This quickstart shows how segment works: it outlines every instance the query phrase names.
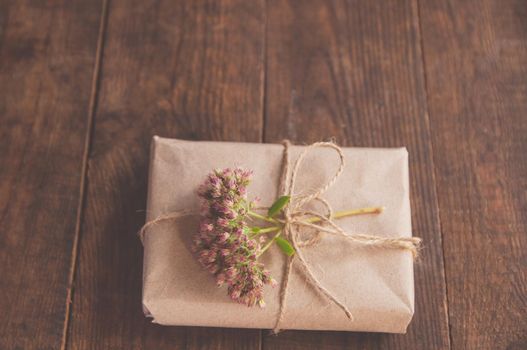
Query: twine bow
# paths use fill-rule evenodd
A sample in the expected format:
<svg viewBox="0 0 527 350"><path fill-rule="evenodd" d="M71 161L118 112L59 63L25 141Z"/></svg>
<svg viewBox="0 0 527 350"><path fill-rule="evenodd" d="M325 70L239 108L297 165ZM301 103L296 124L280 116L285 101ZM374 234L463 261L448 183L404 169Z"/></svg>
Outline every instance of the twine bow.
<svg viewBox="0 0 527 350"><path fill-rule="evenodd" d="M280 332L280 326L285 313L288 286L291 269L295 256L314 287L342 310L349 319L354 319L348 307L326 288L322 284L314 274L305 258L301 248L316 245L319 241L322 233L327 233L337 235L354 242L364 245L393 249L401 249L410 251L415 258L421 240L416 237L405 237L389 238L360 234L349 234L332 221L332 209L330 204L321 197L337 180L344 170L345 161L342 151L338 146L330 142L319 142L312 144L303 150L296 160L291 171L289 171L290 164L289 153L290 141L283 141L284 149L279 191L281 195L287 195L291 197L289 204L283 209L283 217L282 222L284 235L289 239L297 253L287 258L280 294L280 302L279 311L273 332ZM326 183L311 193L307 194L295 194L295 186L300 167L308 152L316 148L329 148L335 150L339 157L339 166L334 176ZM323 204L327 211L326 216L312 210L305 209L306 205L315 200ZM306 240L299 240L299 227L305 227L315 229L316 234ZM320 224L315 224L306 217L314 217L319 219Z"/></svg>

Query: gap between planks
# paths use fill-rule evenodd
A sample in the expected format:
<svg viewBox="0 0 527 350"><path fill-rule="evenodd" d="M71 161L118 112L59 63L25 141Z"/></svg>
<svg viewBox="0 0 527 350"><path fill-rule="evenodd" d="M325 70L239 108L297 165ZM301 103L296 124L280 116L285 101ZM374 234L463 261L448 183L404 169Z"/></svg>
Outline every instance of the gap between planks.
<svg viewBox="0 0 527 350"><path fill-rule="evenodd" d="M78 252L82 219L84 207L87 182L88 161L90 150L91 140L93 132L95 114L98 96L98 90L104 45L105 34L107 25L109 0L102 0L100 20L95 59L93 70L89 104L87 114L87 123L82 164L81 169L81 177L79 187L79 198L77 210L74 236L68 280L68 287L66 301L66 308L62 335L61 350L66 349L67 344L69 323L71 312L73 289Z"/></svg>
<svg viewBox="0 0 527 350"><path fill-rule="evenodd" d="M448 348L452 350L452 335L450 325L449 299L448 288L448 282L446 276L446 266L445 251L443 235L443 228L439 212L439 200L437 194L439 190L436 179L436 168L434 158L434 145L431 137L429 141L430 149L430 161L432 166L432 170L431 174L434 186L435 197L436 217L440 232L439 237L441 241L442 263L443 271L444 291L446 304L444 306L446 314L446 318L448 335ZM421 0L413 0L416 7L417 34L419 35L419 55L421 59L422 73L424 81L425 105L425 116L424 116L426 127L430 133L432 133L430 119L428 85L428 78L426 72L426 61L424 53L424 43L421 16Z"/></svg>
<svg viewBox="0 0 527 350"><path fill-rule="evenodd" d="M263 33L262 38L263 36L262 63L262 67L260 75L261 87L261 98L260 102L262 107L261 127L260 138L260 143L264 143L266 138L266 118L267 110L266 106L267 98L267 29L268 25L267 14L267 0L263 0ZM263 334L264 330L260 329L258 332L259 341L258 342L258 350L262 350L264 346L264 338Z"/></svg>

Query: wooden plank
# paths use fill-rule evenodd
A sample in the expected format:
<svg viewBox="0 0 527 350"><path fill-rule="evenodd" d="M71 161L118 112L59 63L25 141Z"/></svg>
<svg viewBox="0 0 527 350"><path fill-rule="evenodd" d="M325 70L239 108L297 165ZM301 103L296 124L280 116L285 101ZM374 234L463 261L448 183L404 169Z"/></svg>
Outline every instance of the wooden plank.
<svg viewBox="0 0 527 350"><path fill-rule="evenodd" d="M265 336L262 341L265 349L373 348L378 349L445 349L449 347L444 277L441 243L427 112L423 68L420 51L417 7L415 1L321 1L297 2L291 1L269 1L267 13L268 22L267 31L266 141L278 141L285 138L308 143L333 137L342 145L382 147L405 146L409 149L414 235L424 238L424 249L421 260L416 264L416 313L406 335L287 331L277 336Z"/></svg>
<svg viewBox="0 0 527 350"><path fill-rule="evenodd" d="M142 247L135 234L144 222L149 144L153 135L193 139L260 141L262 133L263 100L264 14L262 1L247 3L243 0L205 1L130 1L117 0L110 2L103 60L102 77L88 172L89 178L85 213L83 222L68 341L68 347L92 349L95 341L107 348L123 349L138 348L152 349L197 348L258 348L260 344L260 330L236 330L175 327L164 327L152 324L143 315L141 307Z"/></svg>
<svg viewBox="0 0 527 350"><path fill-rule="evenodd" d="M71 255L75 245L77 210L79 204L85 142L89 128L88 121L91 87L101 10L100 1L73 1L38 3L21 1L0 3L0 253L0 265L2 269L0 280L0 349L43 349L60 348L63 336L71 278Z"/></svg>
<svg viewBox="0 0 527 350"><path fill-rule="evenodd" d="M427 85L439 202L443 233L452 344L453 348L506 349L527 349L527 199L527 71L527 8L524 1L473 0L450 3L422 1L420 9L426 67Z"/></svg>

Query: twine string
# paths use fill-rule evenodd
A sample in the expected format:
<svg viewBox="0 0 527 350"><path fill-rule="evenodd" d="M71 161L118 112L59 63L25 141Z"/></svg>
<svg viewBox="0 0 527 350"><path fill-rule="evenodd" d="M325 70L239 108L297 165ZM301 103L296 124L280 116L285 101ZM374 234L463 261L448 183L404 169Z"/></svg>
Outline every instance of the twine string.
<svg viewBox="0 0 527 350"><path fill-rule="evenodd" d="M170 212L159 216L152 220L145 223L142 227L138 233L138 235L143 245L144 245L144 238L146 233L149 228L161 222L170 221L182 218L182 217L199 215L195 211L187 210L180 210L178 211Z"/></svg>

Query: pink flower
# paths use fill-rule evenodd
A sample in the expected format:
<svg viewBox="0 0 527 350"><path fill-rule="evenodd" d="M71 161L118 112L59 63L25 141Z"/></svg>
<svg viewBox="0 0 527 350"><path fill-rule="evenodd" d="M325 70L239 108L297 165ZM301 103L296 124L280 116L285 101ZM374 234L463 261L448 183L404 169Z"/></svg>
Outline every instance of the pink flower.
<svg viewBox="0 0 527 350"><path fill-rule="evenodd" d="M233 169L228 168L216 170L209 174L203 184L198 187L198 194L202 201L201 220L199 230L194 236L192 242L192 249L196 254L198 260L202 266L215 276L216 282L219 286L227 284L227 293L233 300L248 306L260 305L261 307L266 306L263 297L263 285L276 283L270 276L261 263L257 262L257 254L260 246L259 242L247 235L243 229L247 227L246 220L248 210L254 207L254 202L248 201L246 195L252 171L237 168Z"/></svg>
<svg viewBox="0 0 527 350"><path fill-rule="evenodd" d="M218 218L216 222L218 226L219 227L223 228L227 228L229 225L229 220L225 218Z"/></svg>
<svg viewBox="0 0 527 350"><path fill-rule="evenodd" d="M217 235L217 243L225 243L228 239L230 236L228 232L223 232Z"/></svg>
<svg viewBox="0 0 527 350"><path fill-rule="evenodd" d="M216 282L218 286L220 286L224 284L225 282L225 275L222 273L218 273L216 276Z"/></svg>
<svg viewBox="0 0 527 350"><path fill-rule="evenodd" d="M207 221L205 220L201 222L200 227L200 231L203 232L211 232L214 228L214 226L210 223Z"/></svg>

